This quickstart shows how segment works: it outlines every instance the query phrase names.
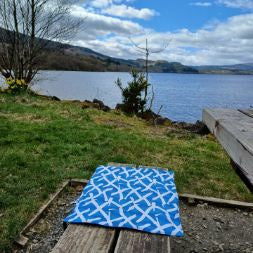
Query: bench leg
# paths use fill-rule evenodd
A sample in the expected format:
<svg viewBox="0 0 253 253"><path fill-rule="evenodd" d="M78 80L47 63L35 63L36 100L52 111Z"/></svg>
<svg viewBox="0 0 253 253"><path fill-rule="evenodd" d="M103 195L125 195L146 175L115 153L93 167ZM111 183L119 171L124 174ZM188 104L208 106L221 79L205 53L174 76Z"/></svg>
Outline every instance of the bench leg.
<svg viewBox="0 0 253 253"><path fill-rule="evenodd" d="M230 158L230 162L233 168L244 183L251 192L252 194L253 192L253 186L251 181L250 183L250 181L245 175L243 172L243 169L238 165L231 159Z"/></svg>

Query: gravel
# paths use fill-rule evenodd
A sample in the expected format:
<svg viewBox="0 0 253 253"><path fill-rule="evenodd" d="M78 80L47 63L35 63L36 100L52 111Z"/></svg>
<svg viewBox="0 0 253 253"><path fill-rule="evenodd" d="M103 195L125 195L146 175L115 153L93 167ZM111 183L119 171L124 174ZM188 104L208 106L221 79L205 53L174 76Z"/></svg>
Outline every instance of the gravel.
<svg viewBox="0 0 253 253"><path fill-rule="evenodd" d="M219 208L206 204L190 206L185 203L181 202L181 218L185 234L184 238L171 238L171 250L173 253L208 252L245 253L253 253L253 238L252 234L253 230L253 211L246 212L239 209Z"/></svg>
<svg viewBox="0 0 253 253"><path fill-rule="evenodd" d="M209 205L205 203L196 205L185 203L181 201L180 209L181 213L181 218L185 234L183 238L171 238L171 253L215 252L238 253L253 253L253 211L246 212L239 209L222 208ZM50 252L64 232L62 220L68 215L75 205L75 200L81 195L82 187L69 188L61 194L57 200L53 203L45 214L36 225L31 228L26 234L29 239L27 247L23 249L14 248L14 252L25 253L45 253Z"/></svg>
<svg viewBox="0 0 253 253"><path fill-rule="evenodd" d="M63 220L71 211L74 207L76 199L81 195L82 187L70 188L70 187L62 193L58 198L49 208L41 219L37 223L35 226L31 227L29 231L25 234L29 239L28 245L24 249L20 249L16 248L13 252L26 253L46 253L51 251L63 233L64 231L63 224Z"/></svg>

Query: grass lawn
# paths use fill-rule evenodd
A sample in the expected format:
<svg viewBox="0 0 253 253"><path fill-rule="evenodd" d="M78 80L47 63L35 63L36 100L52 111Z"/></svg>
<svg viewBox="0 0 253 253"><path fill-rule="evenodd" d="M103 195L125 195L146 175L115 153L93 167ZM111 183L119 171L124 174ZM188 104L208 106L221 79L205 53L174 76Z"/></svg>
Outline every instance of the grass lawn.
<svg viewBox="0 0 253 253"><path fill-rule="evenodd" d="M130 163L170 168L175 171L177 187L179 192L246 201L253 201L253 197L231 168L228 158L220 146L211 135L203 137L167 127L154 127L145 122L134 117L130 118L116 112L105 113L94 109L83 110L79 102L57 102L41 97L24 95L20 96L14 96L6 94L0 94L0 244L0 252L9 249L16 235L39 208L47 199L50 193L54 192L63 180L73 178L89 178L96 166L110 162Z"/></svg>

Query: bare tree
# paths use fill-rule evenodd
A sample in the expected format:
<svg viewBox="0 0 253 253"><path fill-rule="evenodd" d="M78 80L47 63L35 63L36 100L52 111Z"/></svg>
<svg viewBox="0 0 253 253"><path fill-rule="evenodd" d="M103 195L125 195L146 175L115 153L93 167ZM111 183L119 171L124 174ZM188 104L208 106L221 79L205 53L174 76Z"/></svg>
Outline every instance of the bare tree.
<svg viewBox="0 0 253 253"><path fill-rule="evenodd" d="M147 83L149 85L149 58L151 54L157 54L163 52L168 46L169 45L164 45L164 47L160 49L155 50L150 48L149 45L147 37L146 39L146 43L145 47L142 47L137 44L130 38L130 40L135 47L138 52L145 54L145 71ZM153 104L154 99L154 95L153 86L152 87L152 95L149 109L151 109ZM148 89L148 85L147 86L145 90L144 99L147 103Z"/></svg>
<svg viewBox="0 0 253 253"><path fill-rule="evenodd" d="M28 84L31 82L39 70L41 58L46 48L50 47L52 41L57 42L67 41L75 32L82 22L78 19L74 18L71 14L71 6L74 2L71 0L1 0L0 7L0 72L5 78L9 78L23 80Z"/></svg>

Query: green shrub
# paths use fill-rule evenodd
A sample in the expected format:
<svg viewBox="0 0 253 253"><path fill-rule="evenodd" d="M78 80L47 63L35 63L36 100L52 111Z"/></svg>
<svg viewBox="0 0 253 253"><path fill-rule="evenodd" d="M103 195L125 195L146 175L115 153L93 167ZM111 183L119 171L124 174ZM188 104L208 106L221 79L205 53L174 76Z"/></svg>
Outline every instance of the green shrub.
<svg viewBox="0 0 253 253"><path fill-rule="evenodd" d="M143 94L149 85L146 79L144 74L139 72L135 70L132 70L130 74L132 75L133 80L129 82L128 83L127 87L124 88L120 79L119 78L116 82L117 86L121 89L123 99L123 103L121 107L122 111L129 114L137 114L142 113L145 111L147 102L145 98L143 98Z"/></svg>

